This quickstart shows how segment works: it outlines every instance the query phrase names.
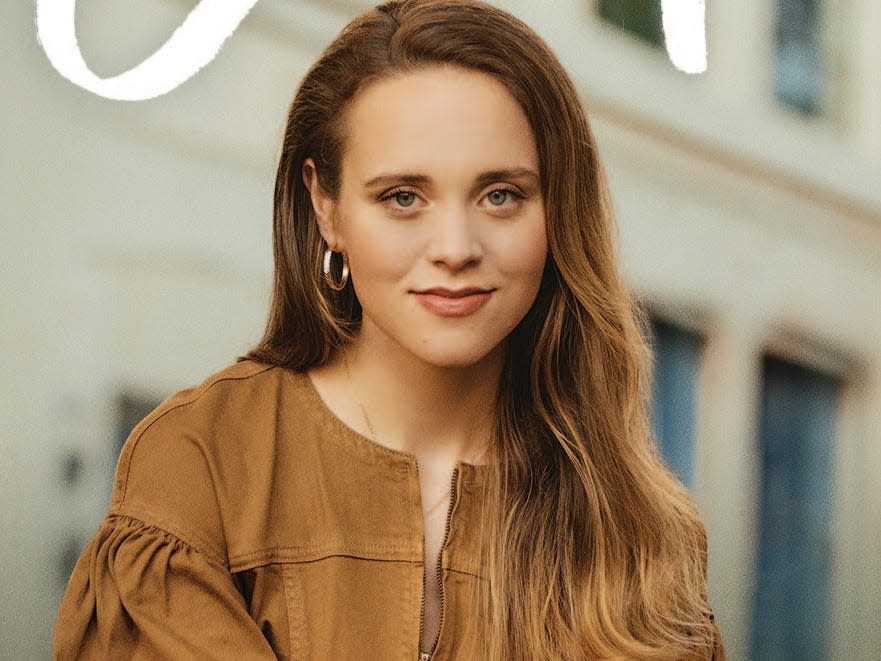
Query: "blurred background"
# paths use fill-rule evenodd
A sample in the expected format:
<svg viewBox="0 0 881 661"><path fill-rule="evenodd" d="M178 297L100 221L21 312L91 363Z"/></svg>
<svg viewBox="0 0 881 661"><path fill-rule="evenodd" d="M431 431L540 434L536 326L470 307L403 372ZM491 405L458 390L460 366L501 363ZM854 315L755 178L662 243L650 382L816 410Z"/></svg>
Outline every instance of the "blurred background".
<svg viewBox="0 0 881 661"><path fill-rule="evenodd" d="M707 0L708 71L696 76L676 71L664 50L659 0L496 1L534 26L565 63L582 93L610 177L626 278L651 315L656 358L655 421L666 458L691 490L709 530L709 592L731 659L875 659L881 646L881 228L881 4L875 0ZM0 6L2 186L2 350L0 456L3 542L0 546L0 659L48 658L55 613L73 562L105 512L117 453L131 427L162 399L231 363L259 339L266 315L271 269L271 203L275 166L288 104L303 73L346 22L373 3L356 0L262 0L206 69L168 95L138 104L104 100L77 87L56 74L37 43L32 0L17 0ZM76 26L84 57L97 74L106 78L130 68L156 50L199 2L194 0L79 0Z"/></svg>

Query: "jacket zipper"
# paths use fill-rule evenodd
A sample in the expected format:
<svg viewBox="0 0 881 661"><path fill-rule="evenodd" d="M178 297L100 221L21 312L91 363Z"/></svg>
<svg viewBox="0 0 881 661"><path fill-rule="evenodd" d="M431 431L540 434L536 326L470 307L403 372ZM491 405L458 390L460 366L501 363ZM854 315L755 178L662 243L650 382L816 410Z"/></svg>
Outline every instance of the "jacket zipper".
<svg viewBox="0 0 881 661"><path fill-rule="evenodd" d="M436 579L438 583L441 603L441 615L437 634L429 652L420 651L419 661L429 661L437 645L444 618L445 602L442 578L442 556L449 532L452 513L456 499L458 467L455 467L451 478L450 497L445 526L444 534L436 565ZM423 587L422 604L420 614L419 642L420 646L424 629L424 619L426 595L427 567L423 574Z"/></svg>

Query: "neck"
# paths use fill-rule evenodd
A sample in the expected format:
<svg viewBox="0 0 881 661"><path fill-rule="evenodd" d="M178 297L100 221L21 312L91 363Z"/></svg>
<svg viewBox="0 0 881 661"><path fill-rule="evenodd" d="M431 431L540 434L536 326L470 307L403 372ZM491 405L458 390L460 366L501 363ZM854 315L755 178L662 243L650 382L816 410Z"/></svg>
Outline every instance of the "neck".
<svg viewBox="0 0 881 661"><path fill-rule="evenodd" d="M413 454L432 463L451 463L462 460L471 463L485 463L481 453L486 449L492 430L492 420L504 355L504 345L500 345L476 363L465 366L440 366L427 363L402 348L362 331L357 339L334 358L335 369L346 382L343 387L357 406L356 429L377 442L391 448ZM357 420L364 421L360 429Z"/></svg>

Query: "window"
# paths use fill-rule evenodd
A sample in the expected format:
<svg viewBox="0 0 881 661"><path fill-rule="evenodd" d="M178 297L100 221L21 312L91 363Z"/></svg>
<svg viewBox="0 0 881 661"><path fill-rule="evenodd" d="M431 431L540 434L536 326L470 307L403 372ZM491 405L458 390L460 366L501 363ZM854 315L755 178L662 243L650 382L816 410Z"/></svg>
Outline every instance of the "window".
<svg viewBox="0 0 881 661"><path fill-rule="evenodd" d="M774 52L774 90L776 98L784 105L804 115L820 115L825 83L823 50L820 15L820 0L777 0Z"/></svg>
<svg viewBox="0 0 881 661"><path fill-rule="evenodd" d="M663 459L686 486L692 487L694 478L695 421L697 382L699 363L703 340L698 335L662 321L654 320L652 324L652 342L655 358L655 377L653 387L653 402L652 421Z"/></svg>
<svg viewBox="0 0 881 661"><path fill-rule="evenodd" d="M832 454L833 432L840 382L834 377L772 357L766 357L763 362L760 426L760 510L757 582L753 616L752 658L806 661L825 659L828 623L828 606L830 559L830 530L832 511Z"/></svg>
<svg viewBox="0 0 881 661"><path fill-rule="evenodd" d="M159 405L161 398L138 395L131 392L125 391L118 394L116 405L117 428L113 443L113 451L114 457L118 456L126 440L136 425Z"/></svg>
<svg viewBox="0 0 881 661"><path fill-rule="evenodd" d="M602 19L622 29L655 46L664 47L664 38L661 8L661 0L597 0L597 11Z"/></svg>

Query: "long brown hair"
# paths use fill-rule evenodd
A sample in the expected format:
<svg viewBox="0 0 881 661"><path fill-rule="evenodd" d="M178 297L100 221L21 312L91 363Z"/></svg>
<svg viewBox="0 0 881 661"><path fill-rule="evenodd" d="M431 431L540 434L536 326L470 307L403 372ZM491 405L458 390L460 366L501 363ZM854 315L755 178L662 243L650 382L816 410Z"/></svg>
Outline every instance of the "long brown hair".
<svg viewBox="0 0 881 661"><path fill-rule="evenodd" d="M361 308L351 285L335 293L319 277L324 246L301 173L304 159L313 157L323 191L337 197L345 139L344 113L360 88L390 75L435 65L453 65L488 73L504 84L523 109L534 132L540 164L549 254L539 294L530 311L508 338L508 349L498 394L492 466L484 494L483 580L476 605L484 629L483 646L474 658L501 660L605 658L620 655L642 658L678 658L712 640L706 595L706 534L684 489L658 459L649 422L651 354L644 338L645 316L622 282L614 249L612 211L597 148L577 92L557 58L529 27L503 10L472 0L393 0L371 10L348 25L306 74L290 107L275 185L274 216L274 292L264 339L246 357L303 371L327 361L335 349L351 340L360 326Z"/></svg>

